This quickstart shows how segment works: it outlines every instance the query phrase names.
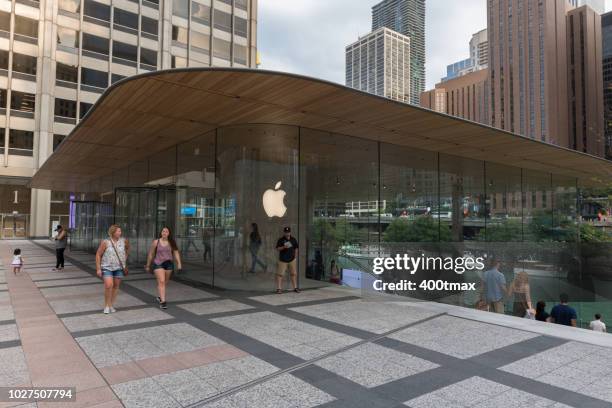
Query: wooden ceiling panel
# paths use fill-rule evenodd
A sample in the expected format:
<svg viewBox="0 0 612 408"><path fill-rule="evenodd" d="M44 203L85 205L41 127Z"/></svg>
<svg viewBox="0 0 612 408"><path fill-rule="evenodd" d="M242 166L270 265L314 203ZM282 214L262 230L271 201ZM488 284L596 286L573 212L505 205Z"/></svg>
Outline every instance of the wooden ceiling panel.
<svg viewBox="0 0 612 408"><path fill-rule="evenodd" d="M408 147L575 177L589 181L612 178L612 164L600 158L561 148L492 128L365 93L336 84L294 75L257 70L222 68L196 68L154 72L133 77L108 89L86 116L36 173L31 183L33 187L60 190L75 190L77 186L151 156L170 147L223 126L258 123L295 125Z"/></svg>

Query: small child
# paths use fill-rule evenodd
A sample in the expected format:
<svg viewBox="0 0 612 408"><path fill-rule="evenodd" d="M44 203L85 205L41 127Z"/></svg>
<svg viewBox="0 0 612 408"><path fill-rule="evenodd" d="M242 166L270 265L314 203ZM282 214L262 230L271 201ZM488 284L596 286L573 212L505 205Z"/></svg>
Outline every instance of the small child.
<svg viewBox="0 0 612 408"><path fill-rule="evenodd" d="M21 255L21 251L18 247L14 250L13 259L11 263L13 267L13 271L15 275L19 272L20 272L23 265L23 259Z"/></svg>

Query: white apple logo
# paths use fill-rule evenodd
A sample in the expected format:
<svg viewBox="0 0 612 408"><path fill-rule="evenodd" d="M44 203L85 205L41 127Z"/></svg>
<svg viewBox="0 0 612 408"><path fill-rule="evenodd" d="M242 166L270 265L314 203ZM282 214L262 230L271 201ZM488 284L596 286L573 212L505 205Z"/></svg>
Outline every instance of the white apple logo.
<svg viewBox="0 0 612 408"><path fill-rule="evenodd" d="M263 206L266 213L268 217L282 217L285 215L287 208L284 203L284 198L287 193L283 190L279 190L281 186L281 181L278 181L275 186L274 190L270 189L266 190L263 195L262 200Z"/></svg>

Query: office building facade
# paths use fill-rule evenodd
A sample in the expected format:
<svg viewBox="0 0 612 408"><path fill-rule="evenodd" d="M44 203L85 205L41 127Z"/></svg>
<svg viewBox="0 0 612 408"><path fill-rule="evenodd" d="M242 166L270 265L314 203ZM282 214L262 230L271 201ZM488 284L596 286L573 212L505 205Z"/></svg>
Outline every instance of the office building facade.
<svg viewBox="0 0 612 408"><path fill-rule="evenodd" d="M411 87L410 91L412 104L418 105L420 92L425 91L425 0L384 0L372 7L372 32L382 27L387 27L410 38L411 49L410 57Z"/></svg>
<svg viewBox="0 0 612 408"><path fill-rule="evenodd" d="M53 223L67 224L69 193L55 193L48 190L28 189L25 185L34 173L88 111L109 85L129 76L162 68L216 66L254 67L256 58L256 34L257 0L176 0L165 2L154 0L129 1L125 0L100 1L88 0L25 0L9 1L1 0L0 5L0 90L2 109L0 129L3 133L3 165L0 169L0 179L11 197L10 205L0 211L20 218L13 221L13 236L49 236ZM11 220L3 227L3 237L10 238Z"/></svg>
<svg viewBox="0 0 612 408"><path fill-rule="evenodd" d="M602 28L602 50L603 64L602 68L603 74L603 86L604 108L604 126L606 158L612 159L612 11L601 16Z"/></svg>
<svg viewBox="0 0 612 408"><path fill-rule="evenodd" d="M488 43L487 30L484 29L472 35L469 43L470 57L466 59L447 65L447 73L446 77L442 78L442 81L450 80L469 73L487 68L488 64Z"/></svg>
<svg viewBox="0 0 612 408"><path fill-rule="evenodd" d="M428 109L484 124L488 124L489 117L488 108L488 98L489 94L488 83L488 72L486 68L465 74L452 79L443 81L435 85L434 89L421 93L420 106Z"/></svg>
<svg viewBox="0 0 612 408"><path fill-rule="evenodd" d="M603 119L596 118L584 128L584 118L579 109L573 110L572 101L578 94L584 97L581 103L587 111L601 112L602 97L586 88L592 86L585 81L601 78L601 55L597 56L601 38L596 26L598 15L587 7L577 9L567 0L533 1L501 0L488 0L489 83L490 89L490 125L542 141L597 155L603 155L603 136L600 132ZM570 130L572 124L579 124L583 129L575 132ZM584 64L584 69L576 70L576 64ZM587 14L592 18L588 22Z"/></svg>
<svg viewBox="0 0 612 408"><path fill-rule="evenodd" d="M354 43L346 47L346 86L407 103L411 103L410 68L411 70L410 55L411 42L409 38L385 27L383 27L362 37Z"/></svg>

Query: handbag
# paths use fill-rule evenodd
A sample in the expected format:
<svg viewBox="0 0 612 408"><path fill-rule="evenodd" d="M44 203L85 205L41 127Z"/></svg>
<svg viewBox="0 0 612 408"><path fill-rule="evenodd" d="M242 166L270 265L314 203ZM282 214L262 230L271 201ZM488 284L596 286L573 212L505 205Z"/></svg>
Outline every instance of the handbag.
<svg viewBox="0 0 612 408"><path fill-rule="evenodd" d="M109 238L109 240L114 251L118 261L122 269L122 270L127 277L128 273L123 263L113 242L112 238Z"/></svg>

